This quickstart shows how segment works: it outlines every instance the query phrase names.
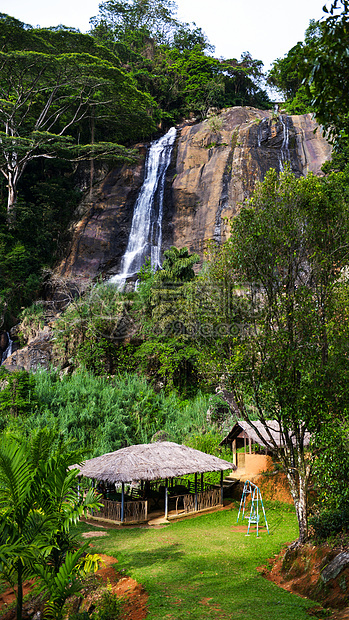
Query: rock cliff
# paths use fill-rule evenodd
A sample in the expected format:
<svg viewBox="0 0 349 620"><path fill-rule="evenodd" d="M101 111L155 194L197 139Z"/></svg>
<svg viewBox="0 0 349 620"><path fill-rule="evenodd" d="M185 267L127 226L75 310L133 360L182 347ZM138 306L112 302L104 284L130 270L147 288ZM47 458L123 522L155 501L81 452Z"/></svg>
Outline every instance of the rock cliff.
<svg viewBox="0 0 349 620"><path fill-rule="evenodd" d="M214 239L219 242L225 239L227 232L223 218L232 217L236 214L242 201L250 196L257 181L262 180L271 166L280 172L288 161L295 175L300 176L312 172L321 175L321 165L331 156L331 148L322 134L321 129L310 115L297 116L275 115L271 112L250 108L236 107L224 110L217 116L195 125L186 125L179 128L171 164L168 170L165 193L163 231L163 249L175 245L179 247L188 246L190 250L202 254L209 240ZM109 276L118 272L121 258L126 248L132 217L134 204L144 176L144 149L140 148L141 158L135 165L111 171L95 190L92 200L81 207L81 216L74 226L72 243L68 256L58 268L59 273L70 278L81 277L92 278L98 275Z"/></svg>

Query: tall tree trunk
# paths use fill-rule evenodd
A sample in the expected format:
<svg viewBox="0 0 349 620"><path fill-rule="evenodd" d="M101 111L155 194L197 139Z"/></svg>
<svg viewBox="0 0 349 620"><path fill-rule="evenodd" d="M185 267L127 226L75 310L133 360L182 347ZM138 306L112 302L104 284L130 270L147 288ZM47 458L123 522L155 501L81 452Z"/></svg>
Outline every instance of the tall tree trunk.
<svg viewBox="0 0 349 620"><path fill-rule="evenodd" d="M94 162L93 151L90 160L90 200L92 201L93 184L94 178ZM93 107L91 117L91 141L92 149L95 139L95 124L94 113L95 111Z"/></svg>
<svg viewBox="0 0 349 620"><path fill-rule="evenodd" d="M8 176L8 192L7 211L8 215L12 212L15 205L17 201L17 185L15 180L15 176L11 171Z"/></svg>
<svg viewBox="0 0 349 620"><path fill-rule="evenodd" d="M18 560L17 569L17 596L16 615L16 619L18 620L22 620L23 597L23 585L22 581L23 569L23 565L21 559Z"/></svg>
<svg viewBox="0 0 349 620"><path fill-rule="evenodd" d="M297 517L299 530L299 543L305 543L308 537L307 492L308 482L308 478L306 474L298 473L298 480L295 480L294 476L288 471L286 473L290 488L290 490L294 503Z"/></svg>

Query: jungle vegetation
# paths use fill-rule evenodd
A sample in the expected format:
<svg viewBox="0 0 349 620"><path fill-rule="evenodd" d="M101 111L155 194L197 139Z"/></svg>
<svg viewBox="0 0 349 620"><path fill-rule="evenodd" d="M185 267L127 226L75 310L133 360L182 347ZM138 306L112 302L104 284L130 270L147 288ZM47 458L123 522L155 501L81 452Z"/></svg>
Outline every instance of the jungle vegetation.
<svg viewBox="0 0 349 620"><path fill-rule="evenodd" d="M272 169L231 223L231 238L219 247L212 243L201 271L194 271L198 258L183 247L166 250L162 269L154 273L146 264L139 275L140 284L136 292L123 293L97 282L76 295L54 323L55 357L67 372L7 373L1 369L0 428L29 441L31 434L46 427L85 447L88 456L159 437L190 442L199 448L216 451L223 432L232 421L232 412L249 419L274 417L288 430L286 451L275 451L287 474L296 506L301 542L308 538L308 488L313 466L317 474L319 505L312 508L349 512L345 473L348 469L348 389L347 364L348 318L349 178L347 138L348 100L342 87L347 61L344 49L349 3L335 1L326 19L310 25L304 43L297 44L284 59L276 61L268 79L286 93L290 111L315 111L336 142L333 160L324 167L324 176L297 179L287 168L279 175ZM82 196L76 181L83 162L99 156L113 164L135 157L130 145L136 140L149 138L184 117L204 118L210 109L236 105L270 106L268 97L262 87L262 64L245 52L240 59L220 60L213 57L211 47L200 27L176 21L174 6L169 0L119 2L111 0L102 3L88 36L66 28L36 29L5 15L0 16L1 55L0 168L2 172L0 226L1 315L6 329L22 318L22 337L29 324L45 322L45 304L40 302L44 267L51 267L64 250L72 214ZM320 78L326 55L335 59L323 86L332 90L331 112L327 112ZM305 430L312 432L314 460L309 458L304 445ZM342 78L337 88L330 75L337 71ZM78 74L81 99L75 98ZM15 93L27 93L23 100Z"/></svg>

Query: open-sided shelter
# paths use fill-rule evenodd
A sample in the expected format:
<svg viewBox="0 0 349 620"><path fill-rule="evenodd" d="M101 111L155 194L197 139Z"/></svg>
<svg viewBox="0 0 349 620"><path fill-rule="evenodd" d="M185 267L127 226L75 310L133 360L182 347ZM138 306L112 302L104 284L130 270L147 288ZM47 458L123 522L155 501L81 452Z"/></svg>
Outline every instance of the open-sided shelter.
<svg viewBox="0 0 349 620"><path fill-rule="evenodd" d="M175 498L177 512L179 497L182 498L184 514L223 504L223 471L236 469L235 464L189 447L171 442L155 442L157 443L135 445L128 447L90 459L80 466L73 466L79 469L81 475L101 482L121 486L121 502L103 500L104 508L101 512L101 517L113 519L122 523L126 521L142 521L147 519L148 509L148 499L146 495L146 489L151 481L163 481L159 488L163 493L166 519L168 515L169 495ZM195 474L194 493L189 492L183 486L179 489L183 493L176 495L179 486L172 483L186 474ZM204 488L203 473L221 471L221 483L220 488ZM135 487L135 482L140 482L140 496L134 502L131 494L130 501L125 501L125 484L129 483ZM197 477L201 473L201 480L199 485Z"/></svg>

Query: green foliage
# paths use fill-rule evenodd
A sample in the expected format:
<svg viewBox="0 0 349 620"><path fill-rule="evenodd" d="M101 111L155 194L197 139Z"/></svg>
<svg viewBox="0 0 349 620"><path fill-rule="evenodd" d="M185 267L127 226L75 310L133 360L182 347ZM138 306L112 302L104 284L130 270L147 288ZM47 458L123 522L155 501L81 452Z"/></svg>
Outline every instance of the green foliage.
<svg viewBox="0 0 349 620"><path fill-rule="evenodd" d="M121 375L110 379L96 376L83 369L61 379L54 373L37 373L35 378L38 396L43 409L34 413L26 425L27 429L45 425L53 427L57 425L59 430L77 441L78 445L85 446L92 456L112 451L134 443L147 443L156 431L161 430L163 423L163 399L153 391L144 378L140 378L135 375Z"/></svg>
<svg viewBox="0 0 349 620"><path fill-rule="evenodd" d="M107 589L101 593L102 594L98 601L97 611L93 612L92 616L92 620L118 620L121 615L121 609L122 603L121 598Z"/></svg>
<svg viewBox="0 0 349 620"><path fill-rule="evenodd" d="M332 538L341 533L349 530L349 513L347 509L334 510L325 510L316 515L311 516L309 519L309 524L312 530L312 536L317 542L321 542L330 538Z"/></svg>
<svg viewBox="0 0 349 620"><path fill-rule="evenodd" d="M182 391L194 387L197 382L195 369L198 356L198 352L185 326L187 289L185 285L195 278L193 267L199 258L196 254L190 255L187 248L178 249L173 247L164 252L164 260L162 269L152 274L149 266L143 270L140 277L141 281L134 304L133 310L137 321L141 323L141 331L145 339L135 353L136 359L140 360L143 369L151 376L160 377L168 389L176 388Z"/></svg>
<svg viewBox="0 0 349 620"><path fill-rule="evenodd" d="M127 107L127 117L132 117L131 110L137 106L138 119L147 117L146 109L151 105L150 99L135 89L132 82L118 67L118 60L113 54L87 35L64 31L63 36L58 30L25 30L26 44L25 51L11 40L6 42L0 54L1 72L0 91L1 95L0 116L1 132L0 169L8 184L8 209L12 211L17 201L18 183L29 162L39 158L56 158L64 154L67 159L95 157L101 151L104 157L111 151L115 157L127 155L124 149L110 140L99 144L94 139L90 140L85 131L86 120L93 119L94 126L99 119L111 116L112 107L123 116ZM8 25L6 18L0 19L0 39L5 37ZM23 33L23 27L18 22L18 40ZM78 147L73 136L75 131L79 136ZM90 45L87 52L86 47L90 39ZM135 117L134 124L138 125Z"/></svg>
<svg viewBox="0 0 349 620"><path fill-rule="evenodd" d="M117 348L121 346L122 340L127 334L127 330L130 326L127 309L129 303L116 291L114 287L102 284L92 285L85 291L79 293L71 302L54 325L55 345L62 364L69 362L75 366L82 364L87 368L101 373L113 371L113 356L119 357Z"/></svg>
<svg viewBox="0 0 349 620"><path fill-rule="evenodd" d="M35 385L35 380L33 375L24 370L2 373L1 379L4 385L0 391L0 418L1 429L3 429L12 417L27 416L39 406Z"/></svg>
<svg viewBox="0 0 349 620"><path fill-rule="evenodd" d="M228 280L235 295L245 297L240 309L243 327L230 338L230 348L217 358L216 373L224 376L224 383L231 391L230 403L242 417L249 418L251 406L265 425L269 418L277 420L283 430L284 450L271 441L271 446L286 471L298 514L301 540L306 538L306 496L313 460L306 457L304 429L316 433L327 420L340 419L347 407L349 394L345 355L348 334L346 313L348 288L346 273L349 232L349 211L347 191L340 173L321 180L311 175L297 179L287 170L279 175L270 169L263 183L259 184L250 203L246 204L232 222L232 235L219 254L215 269L217 277Z"/></svg>
<svg viewBox="0 0 349 620"><path fill-rule="evenodd" d="M99 15L91 19L91 23L98 33L99 27L103 32L106 27L109 31L108 35L111 40L124 41L128 41L128 37L134 33L139 31L145 33L148 38L152 37L160 43L166 41L176 23L174 16L176 9L175 3L170 0L159 0L142 2L142 0L128 0L121 2L114 0L106 0L99 5Z"/></svg>
<svg viewBox="0 0 349 620"><path fill-rule="evenodd" d="M69 614L69 620L118 620L121 616L123 600L116 594L113 594L110 587L107 587L102 590L101 595L96 601L96 609L91 612L81 612Z"/></svg>
<svg viewBox="0 0 349 620"><path fill-rule="evenodd" d="M306 62L302 68L302 76L306 82L316 116L333 138L342 134L348 135L348 120L349 102L348 93L345 83L348 72L349 62L347 51L348 23L349 8L347 0L334 0L329 11L324 5L323 9L328 16L318 23L318 34L316 45L306 50L305 58Z"/></svg>
<svg viewBox="0 0 349 620"><path fill-rule="evenodd" d="M56 555L62 538L67 544L67 536L71 524L76 522L89 510L98 508L98 499L93 490L88 491L85 497L79 497L76 490L78 469L67 470L69 466L81 459L81 451L66 451L62 439L57 449L53 448L57 439L54 432L44 429L33 434L28 442L19 436L15 438L8 435L2 436L0 446L0 509L2 518L0 529L0 574L12 587L17 584L17 620L22 619L23 589L23 579L38 575L49 588L49 606L55 606L56 618L60 618L60 610L70 591L76 591L80 572L77 568L77 564L86 548L82 547L76 552L70 553L73 543L68 544L68 549L58 566L50 560ZM51 572L51 582L47 578L47 573Z"/></svg>
<svg viewBox="0 0 349 620"><path fill-rule="evenodd" d="M144 377L128 374L107 378L99 377L83 369L79 371L70 376L65 375L60 378L56 372L38 372L32 375L35 393L36 405L24 416L15 418L3 417L3 426L11 429L16 433L20 431L29 437L39 429L48 426L57 438L62 434L68 442L76 441L78 446L83 447L92 457L136 443L149 443L157 432L163 433L172 441L182 443L184 437L204 433L215 427L215 421L207 420L207 411L210 404L208 397L198 393L195 398L184 400L172 391L166 396L163 390L157 394Z"/></svg>
<svg viewBox="0 0 349 620"><path fill-rule="evenodd" d="M26 343L29 339L35 336L37 332L43 329L45 321L45 310L44 305L42 301L37 301L30 306L22 310L19 317L21 322L20 325L20 339L22 343Z"/></svg>
<svg viewBox="0 0 349 620"><path fill-rule="evenodd" d="M348 425L346 420L342 420L340 423L326 424L320 431L314 441L317 456L316 457L314 469L314 482L317 496L317 500L316 504L319 510L349 510L349 492L347 483L349 472L349 450Z"/></svg>
<svg viewBox="0 0 349 620"><path fill-rule="evenodd" d="M208 42L205 34L196 25L178 22L175 17L176 7L171 1L142 2L134 0L126 3L108 1L100 4L100 14L91 20L93 26L92 33L94 37L116 50L123 66L132 72L139 88L152 96L158 105L158 114L166 123L175 122L193 113L204 119L211 107L221 108L233 105L254 105L264 108L271 107L268 95L261 89L262 71L262 62L253 59L249 53L242 54L240 62L235 59L223 61L207 54L214 49Z"/></svg>
<svg viewBox="0 0 349 620"><path fill-rule="evenodd" d="M284 106L288 114L304 114L315 111L312 104L312 98L308 89L303 82L304 72L306 69L308 56L313 53L317 46L321 31L321 27L319 23L311 20L309 26L306 31L304 42L298 42L285 56L274 61L267 77L268 84L281 92L286 101Z"/></svg>
<svg viewBox="0 0 349 620"><path fill-rule="evenodd" d="M187 441L188 446L201 451L205 453L214 455L222 458L226 458L221 453L226 451L225 447L221 448L219 445L222 439L220 434L216 431L210 431L205 433L201 434L192 435Z"/></svg>

